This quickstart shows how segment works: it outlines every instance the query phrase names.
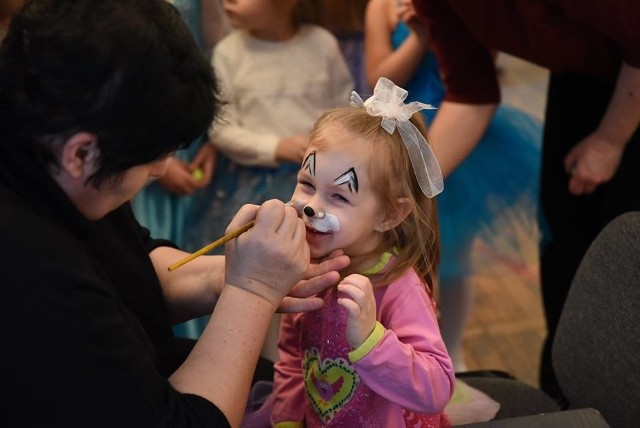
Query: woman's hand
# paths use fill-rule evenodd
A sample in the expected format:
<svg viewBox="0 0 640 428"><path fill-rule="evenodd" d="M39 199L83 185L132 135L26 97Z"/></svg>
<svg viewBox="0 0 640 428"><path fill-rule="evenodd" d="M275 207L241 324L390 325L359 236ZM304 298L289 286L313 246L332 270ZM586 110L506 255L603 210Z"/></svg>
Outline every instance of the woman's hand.
<svg viewBox="0 0 640 428"><path fill-rule="evenodd" d="M282 301L277 311L282 313L299 312L304 312L319 309L323 304L323 300L318 297L314 297L314 295L337 283L340 279L339 271L343 270L349 265L350 261L349 257L345 255L342 250L336 250L323 260L311 263L305 274L304 279L294 286L290 292Z"/></svg>
<svg viewBox="0 0 640 428"><path fill-rule="evenodd" d="M609 181L614 175L621 161L624 149L624 145L616 144L610 142L593 133L586 138L573 148L567 155L564 162L567 173L570 174L569 185L569 191L575 195L583 195L592 193L599 186Z"/></svg>
<svg viewBox="0 0 640 428"><path fill-rule="evenodd" d="M245 290L260 296L272 304L274 310L279 306L281 301L302 278L309 268L310 253L306 238L306 229L295 208L287 206L279 200L269 200L259 207L254 205L246 205L241 208L227 228L227 232L234 230L255 219L255 225L250 230L227 243L225 252L226 256L225 283Z"/></svg>
<svg viewBox="0 0 640 428"><path fill-rule="evenodd" d="M339 297L337 302L347 310L348 316L346 334L346 339L352 349L359 347L373 331L376 323L376 302L374 297L372 284L367 277L357 274L352 274L345 278L338 286L338 291L343 292L347 297Z"/></svg>

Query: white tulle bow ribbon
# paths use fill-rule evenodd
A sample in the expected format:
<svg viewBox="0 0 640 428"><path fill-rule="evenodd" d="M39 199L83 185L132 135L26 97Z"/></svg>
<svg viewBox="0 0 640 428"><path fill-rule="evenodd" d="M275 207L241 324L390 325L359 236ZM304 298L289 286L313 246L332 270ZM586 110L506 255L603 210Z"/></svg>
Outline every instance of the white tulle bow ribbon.
<svg viewBox="0 0 640 428"><path fill-rule="evenodd" d="M433 106L415 101L405 104L404 101L408 94L406 90L397 86L387 78L381 77L374 88L374 94L365 101L354 91L351 95L351 105L365 108L369 115L382 117L381 126L391 135L397 128L409 154L413 169L421 189L427 197L432 198L441 192L444 187L441 169L431 148L424 137L409 120L414 113L424 109L436 109Z"/></svg>

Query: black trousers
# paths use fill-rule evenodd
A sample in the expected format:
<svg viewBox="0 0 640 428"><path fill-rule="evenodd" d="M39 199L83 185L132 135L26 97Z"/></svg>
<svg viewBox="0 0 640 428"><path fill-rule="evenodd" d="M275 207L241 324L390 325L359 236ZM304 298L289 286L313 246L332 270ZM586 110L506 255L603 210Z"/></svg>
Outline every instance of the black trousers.
<svg viewBox="0 0 640 428"><path fill-rule="evenodd" d="M541 388L551 395L562 399L551 364L551 348L562 309L575 273L582 258L591 243L601 229L614 218L627 211L640 210L640 129L636 132L627 146L617 173L609 183L599 186L593 194L584 196L574 196L568 190L569 175L565 172L564 159L568 152L585 137L596 129L604 114L613 92L614 84L588 76L576 74L552 74L550 78L544 128L541 179L541 201L542 213L548 225L541 247L541 281L543 302L548 332L542 353L540 376ZM599 308L584 308L586 312Z"/></svg>

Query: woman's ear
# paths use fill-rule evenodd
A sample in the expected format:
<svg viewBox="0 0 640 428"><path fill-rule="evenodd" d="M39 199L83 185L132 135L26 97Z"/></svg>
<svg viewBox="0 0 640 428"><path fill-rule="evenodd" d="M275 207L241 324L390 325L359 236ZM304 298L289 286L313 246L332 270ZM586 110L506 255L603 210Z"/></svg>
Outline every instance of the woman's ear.
<svg viewBox="0 0 640 428"><path fill-rule="evenodd" d="M398 198L396 202L395 207L388 213L386 218L384 222L384 226L385 230L389 230L394 228L397 226L408 216L412 209L412 201L408 198Z"/></svg>
<svg viewBox="0 0 640 428"><path fill-rule="evenodd" d="M97 143L97 138L94 134L86 132L79 132L74 134L64 143L61 154L60 161L60 167L68 173L72 178L85 178L90 176L96 170L96 162L100 153Z"/></svg>

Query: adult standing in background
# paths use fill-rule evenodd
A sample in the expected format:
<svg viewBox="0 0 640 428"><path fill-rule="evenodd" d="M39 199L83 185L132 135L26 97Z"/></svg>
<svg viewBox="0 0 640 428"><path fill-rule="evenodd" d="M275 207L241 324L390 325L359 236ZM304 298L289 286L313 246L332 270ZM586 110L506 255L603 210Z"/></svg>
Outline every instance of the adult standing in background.
<svg viewBox="0 0 640 428"><path fill-rule="evenodd" d="M539 191L538 175L540 170L542 123L514 106L500 105L479 142L465 159L445 177L443 193L437 197L438 226L440 231L440 263L438 267L439 297L438 301L440 330L456 371L467 371L463 350L463 339L466 325L473 307L474 296L473 277L474 273L473 248L476 241L481 238L490 246L495 245L493 239L506 223L513 227L523 227L535 221ZM411 0L369 0L367 8L365 37L367 76L371 84L381 77L387 77L408 91L407 101L418 101L439 107L445 92L438 64L433 52L428 49L430 42L428 33L418 20ZM439 113L437 109L420 111L429 125ZM518 257L515 249L510 256Z"/></svg>
<svg viewBox="0 0 640 428"><path fill-rule="evenodd" d="M541 244L541 275L543 300L548 332L541 360L541 387L553 396L561 397L551 365L550 351L559 317L574 274L589 244L608 222L623 212L640 209L640 194L636 191L640 178L640 55L640 3L634 0L623 0L612 3L604 0L569 1L563 0L499 0L490 2L469 0L413 0L416 8L431 34L434 49L439 59L447 94L430 131L437 157L445 174L452 169L465 157L478 141L500 102L500 92L491 50L503 51L547 68L551 71L546 110L541 178L541 197L542 213L548 224L549 232Z"/></svg>
<svg viewBox="0 0 640 428"><path fill-rule="evenodd" d="M8 29L9 24L13 16L22 6L25 2L25 0L2 0L0 3L0 43L4 38Z"/></svg>

